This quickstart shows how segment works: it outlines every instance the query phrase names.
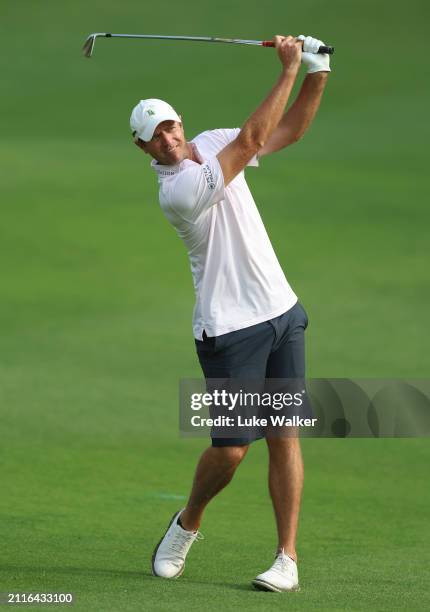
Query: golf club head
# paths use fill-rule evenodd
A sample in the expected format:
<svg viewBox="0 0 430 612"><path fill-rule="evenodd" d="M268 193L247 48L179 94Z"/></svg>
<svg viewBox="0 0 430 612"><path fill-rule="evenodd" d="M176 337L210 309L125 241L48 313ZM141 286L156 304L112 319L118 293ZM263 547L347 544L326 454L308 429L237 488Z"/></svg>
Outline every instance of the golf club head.
<svg viewBox="0 0 430 612"><path fill-rule="evenodd" d="M92 55L94 47L96 36L95 34L90 34L92 35L89 35L84 44L82 51L85 57L90 58Z"/></svg>

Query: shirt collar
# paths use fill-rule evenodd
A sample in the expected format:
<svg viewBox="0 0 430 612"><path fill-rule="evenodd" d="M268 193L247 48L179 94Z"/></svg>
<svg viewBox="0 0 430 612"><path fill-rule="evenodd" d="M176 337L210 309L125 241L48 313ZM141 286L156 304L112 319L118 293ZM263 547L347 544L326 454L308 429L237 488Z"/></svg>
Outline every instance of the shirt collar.
<svg viewBox="0 0 430 612"><path fill-rule="evenodd" d="M157 172L159 180L163 179L163 178L175 175L181 171L186 167L190 165L196 163L189 158L185 158L181 163L173 165L165 165L159 164L154 158L151 162L151 167ZM193 149L195 155L199 162L203 164L203 159L195 143L192 140L190 143Z"/></svg>

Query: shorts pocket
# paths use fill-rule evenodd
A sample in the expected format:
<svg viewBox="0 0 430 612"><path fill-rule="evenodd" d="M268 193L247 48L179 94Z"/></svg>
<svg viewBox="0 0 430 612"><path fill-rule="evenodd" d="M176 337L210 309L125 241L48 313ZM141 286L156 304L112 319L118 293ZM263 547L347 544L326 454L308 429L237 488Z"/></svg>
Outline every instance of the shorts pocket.
<svg viewBox="0 0 430 612"><path fill-rule="evenodd" d="M308 326L309 322L308 316L304 308L301 303L298 302L298 306L299 306L302 312L304 320L304 329L306 330Z"/></svg>
<svg viewBox="0 0 430 612"><path fill-rule="evenodd" d="M195 343L198 354L210 354L214 353L215 349L215 337L208 337L205 331L203 331L203 340L195 339Z"/></svg>
<svg viewBox="0 0 430 612"><path fill-rule="evenodd" d="M229 333L222 334L222 335L214 337L214 348L216 352L218 352L222 350L226 344L226 343L228 339Z"/></svg>

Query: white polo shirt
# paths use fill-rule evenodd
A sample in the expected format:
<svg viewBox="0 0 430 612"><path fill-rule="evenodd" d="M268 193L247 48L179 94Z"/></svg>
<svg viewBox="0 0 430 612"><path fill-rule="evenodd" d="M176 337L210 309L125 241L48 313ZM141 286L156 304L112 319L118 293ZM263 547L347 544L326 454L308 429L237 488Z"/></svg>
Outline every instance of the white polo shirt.
<svg viewBox="0 0 430 612"><path fill-rule="evenodd" d="M163 166L152 160L152 167L158 172L160 205L165 215L185 244L188 251L196 296L193 318L193 329L194 337L201 340L204 329L209 337L216 336L247 327L278 316L291 308L298 299L288 283L278 261L245 178L243 171L225 188L222 170L216 156L228 143L235 139L240 132L238 128L207 131L198 135L191 143L201 164L187 159L177 165ZM258 161L255 156L247 165L258 166Z"/></svg>

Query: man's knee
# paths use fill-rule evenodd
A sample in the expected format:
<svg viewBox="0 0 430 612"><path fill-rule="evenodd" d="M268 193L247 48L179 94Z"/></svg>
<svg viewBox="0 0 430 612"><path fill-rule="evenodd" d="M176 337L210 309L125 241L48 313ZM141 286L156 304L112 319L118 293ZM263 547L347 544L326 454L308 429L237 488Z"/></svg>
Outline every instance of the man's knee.
<svg viewBox="0 0 430 612"><path fill-rule="evenodd" d="M270 453L283 453L300 452L300 437L296 434L290 433L289 435L283 436L269 437L266 439L268 447Z"/></svg>
<svg viewBox="0 0 430 612"><path fill-rule="evenodd" d="M238 466L248 451L249 445L243 445L241 446L235 446L217 447L217 451L222 462L225 463L226 468L234 468Z"/></svg>

